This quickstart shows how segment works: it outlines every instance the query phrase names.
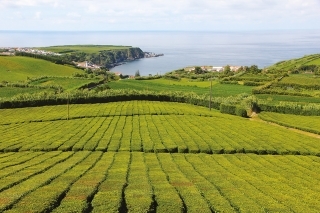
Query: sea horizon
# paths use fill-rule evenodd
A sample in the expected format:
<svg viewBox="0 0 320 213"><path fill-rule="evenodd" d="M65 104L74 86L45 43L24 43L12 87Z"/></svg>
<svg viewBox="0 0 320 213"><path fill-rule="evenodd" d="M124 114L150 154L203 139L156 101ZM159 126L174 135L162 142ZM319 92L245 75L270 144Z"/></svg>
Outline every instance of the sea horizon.
<svg viewBox="0 0 320 213"><path fill-rule="evenodd" d="M147 52L161 53L165 55L155 58L141 59L113 68L112 71L116 71L125 74L132 75L138 70L143 75L153 75L167 72L189 66L200 66L204 65L221 66L229 65L244 66L257 65L261 68L269 66L280 61L304 56L310 54L320 53L320 30L298 30L279 29L277 30L270 30L216 31L209 30L205 31L153 31L58 31L8 30L0 30L0 47L38 47L62 45L118 45L138 47Z"/></svg>

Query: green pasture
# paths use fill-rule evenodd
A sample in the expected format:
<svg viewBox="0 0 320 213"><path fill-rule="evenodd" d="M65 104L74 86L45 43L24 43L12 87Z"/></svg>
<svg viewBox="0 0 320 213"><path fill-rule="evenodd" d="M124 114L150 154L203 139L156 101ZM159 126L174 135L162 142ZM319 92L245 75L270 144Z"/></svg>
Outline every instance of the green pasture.
<svg viewBox="0 0 320 213"><path fill-rule="evenodd" d="M306 65L320 65L320 58L318 59L316 59L305 64Z"/></svg>
<svg viewBox="0 0 320 213"><path fill-rule="evenodd" d="M26 81L27 77L48 76L70 76L76 72L80 72L79 70L71 67L60 65L55 64L44 60L27 57L9 56L0 56L0 82L3 81L13 82L20 81Z"/></svg>
<svg viewBox="0 0 320 213"><path fill-rule="evenodd" d="M190 79L184 78L178 81L165 79L166 78L159 78L161 79L156 79L152 80L152 83L155 83L167 85L172 85L189 86L205 87L204 88L210 87L210 80L200 81L194 81ZM218 84L218 82L214 80L212 82L213 86L214 85Z"/></svg>
<svg viewBox="0 0 320 213"><path fill-rule="evenodd" d="M306 85L319 85L320 83L320 77L315 77L315 75L309 74L294 74L284 78L279 82L289 84Z"/></svg>
<svg viewBox="0 0 320 213"><path fill-rule="evenodd" d="M142 90L163 91L170 90L170 91L193 92L199 95L204 94L210 94L210 82L190 82L183 80L182 82L163 79L158 80L122 80L108 83L111 89L131 89ZM245 93L251 94L251 90L253 87L238 85L224 84L220 84L217 82L213 82L212 92L213 96L218 97L225 97Z"/></svg>
<svg viewBox="0 0 320 213"><path fill-rule="evenodd" d="M28 87L24 88L18 87L0 87L0 98L7 98L12 97L19 94L27 94L25 93L32 94L42 92L54 92L54 90L52 89L43 89Z"/></svg>
<svg viewBox="0 0 320 213"><path fill-rule="evenodd" d="M262 74L256 74L246 73L238 77L235 78L239 78L243 81L258 81L256 80L263 81L270 81L273 79L270 76Z"/></svg>
<svg viewBox="0 0 320 213"><path fill-rule="evenodd" d="M259 100L266 101L271 104L278 104L281 102L298 102L302 104L316 103L320 103L320 98L318 97L312 97L296 96L284 95L266 94L257 94L255 95L258 99Z"/></svg>
<svg viewBox="0 0 320 213"><path fill-rule="evenodd" d="M71 90L75 90L86 84L90 83L91 82L97 81L97 79L90 79L72 78L54 77L50 77L42 79L35 81L33 81L29 84L33 85L44 86L49 86L53 85L55 86L59 85L60 86L65 90L69 91Z"/></svg>
<svg viewBox="0 0 320 213"><path fill-rule="evenodd" d="M267 69L282 70L291 71L295 69L297 67L303 65L319 65L320 55L320 54L314 54L312 55L308 55L300 58L283 61L277 63L267 68Z"/></svg>
<svg viewBox="0 0 320 213"><path fill-rule="evenodd" d="M100 51L117 50L121 50L131 48L131 46L123 46L105 45L65 45L61 46L57 46L43 47L36 48L39 49L49 51L57 53L67 53L80 52L84 52L90 54L95 53L99 53Z"/></svg>

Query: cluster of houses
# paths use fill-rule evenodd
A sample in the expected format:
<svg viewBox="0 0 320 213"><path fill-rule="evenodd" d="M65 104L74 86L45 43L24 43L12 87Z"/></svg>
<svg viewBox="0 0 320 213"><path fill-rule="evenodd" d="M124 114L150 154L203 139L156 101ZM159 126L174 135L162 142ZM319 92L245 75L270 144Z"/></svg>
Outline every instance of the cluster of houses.
<svg viewBox="0 0 320 213"><path fill-rule="evenodd" d="M144 52L144 57L146 58L157 57L165 55L163 54L158 54L151 52Z"/></svg>
<svg viewBox="0 0 320 213"><path fill-rule="evenodd" d="M36 49L28 48L15 48L14 50L18 52L23 52L42 55L47 55L60 56L61 54L48 51ZM10 49L9 50L10 52Z"/></svg>
<svg viewBox="0 0 320 213"><path fill-rule="evenodd" d="M23 47L25 48L15 47L5 47L7 48L2 48L0 49L5 50L1 53L7 55L14 55L15 52L22 52L35 54L42 55L43 55L60 56L61 54L56 53L48 51L41 50L37 49L29 48Z"/></svg>
<svg viewBox="0 0 320 213"><path fill-rule="evenodd" d="M80 67L85 68L96 69L100 69L100 66L97 65L89 61L85 61L83 62L77 63L77 66Z"/></svg>
<svg viewBox="0 0 320 213"><path fill-rule="evenodd" d="M205 71L212 72L223 72L225 67L211 66L202 66L201 69ZM230 70L234 72L237 72L241 66L230 66ZM189 71L194 71L195 69L195 67L188 67L190 68L186 68L185 70L191 72Z"/></svg>

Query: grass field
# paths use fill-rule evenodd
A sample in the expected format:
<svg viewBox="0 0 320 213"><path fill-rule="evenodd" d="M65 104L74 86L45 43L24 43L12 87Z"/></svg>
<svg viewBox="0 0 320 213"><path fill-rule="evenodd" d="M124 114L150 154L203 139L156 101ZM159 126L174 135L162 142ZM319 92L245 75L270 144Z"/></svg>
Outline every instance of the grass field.
<svg viewBox="0 0 320 213"><path fill-rule="evenodd" d="M30 84L32 85L47 86L54 85L58 85L62 87L65 91L75 90L79 88L83 85L87 84L94 81L97 81L97 79L82 79L72 78L54 77L48 77L50 78L45 78L40 80L31 82Z"/></svg>
<svg viewBox="0 0 320 213"><path fill-rule="evenodd" d="M268 101L268 103L273 104L278 104L281 102L298 102L302 104L316 103L320 103L320 98L316 97L309 97L297 96L283 95L265 94L256 94L255 96L259 99Z"/></svg>
<svg viewBox="0 0 320 213"><path fill-rule="evenodd" d="M303 65L319 65L320 55L320 54L315 54L311 55L308 55L300 58L279 62L267 68L269 69L291 71L295 69L297 67Z"/></svg>
<svg viewBox="0 0 320 213"><path fill-rule="evenodd" d="M320 162L318 157L295 156L224 155L186 154L185 155L173 154L134 153L122 152L117 153L111 152L106 153L98 152L57 152L37 152L9 153L0 154L1 167L0 182L0 211L13 212L138 212L226 212L320 212L320 203L317 198L320 190L319 183Z"/></svg>
<svg viewBox="0 0 320 213"><path fill-rule="evenodd" d="M70 76L76 72L80 72L79 70L71 67L56 64L43 60L26 57L10 56L0 56L0 81L16 82L17 81L26 81L27 77L46 76Z"/></svg>
<svg viewBox="0 0 320 213"><path fill-rule="evenodd" d="M55 90L51 89L46 89L28 88L10 87L0 87L0 98L6 98L15 96L15 95L28 93L30 94L42 92L52 92Z"/></svg>
<svg viewBox="0 0 320 213"><path fill-rule="evenodd" d="M199 87L206 88L210 87L210 82L209 80L203 81L190 81L190 79L184 78L178 81L165 79L163 78L159 78L161 79L157 79L150 81L153 83L163 84L166 85L172 85L189 86L195 86ZM218 81L213 80L212 83L214 85L218 84Z"/></svg>
<svg viewBox="0 0 320 213"><path fill-rule="evenodd" d="M110 82L109 85L111 89L128 89L145 90L164 91L168 90L175 91L190 92L194 92L199 95L204 94L210 94L210 82L188 82L184 80L183 82L163 79L157 80L122 80L115 82ZM213 96L218 97L225 97L245 93L251 94L252 87L238 85L224 84L220 84L214 81L212 91Z"/></svg>
<svg viewBox="0 0 320 213"><path fill-rule="evenodd" d="M122 46L104 45L64 45L62 46L58 46L42 47L36 48L39 49L40 49L57 53L65 53L80 52L84 52L89 54L94 53L99 53L100 51L107 50L118 50L127 49L131 47L132 46Z"/></svg>
<svg viewBox="0 0 320 213"><path fill-rule="evenodd" d="M314 75L310 74L293 74L295 75L291 75L288 77L283 78L280 82L283 83L290 84L307 85L319 85L320 83L320 77L315 78Z"/></svg>
<svg viewBox="0 0 320 213"><path fill-rule="evenodd" d="M57 106L8 110L1 110L2 124L0 128L2 135L0 142L0 151L49 151L56 150L67 151L71 150L76 151L82 150L97 151L132 151L155 152L224 153L239 153L279 154L298 153L308 155L315 155L320 154L319 140L274 126L229 115L222 114L218 111L210 111L203 107L189 107L185 104L141 101L132 101L110 104L84 105L72 105L69 111L70 120L66 122L67 114L67 106ZM37 129L30 135L30 129Z"/></svg>
<svg viewBox="0 0 320 213"><path fill-rule="evenodd" d="M320 59L316 59L314 60L309 62L304 65L320 65Z"/></svg>

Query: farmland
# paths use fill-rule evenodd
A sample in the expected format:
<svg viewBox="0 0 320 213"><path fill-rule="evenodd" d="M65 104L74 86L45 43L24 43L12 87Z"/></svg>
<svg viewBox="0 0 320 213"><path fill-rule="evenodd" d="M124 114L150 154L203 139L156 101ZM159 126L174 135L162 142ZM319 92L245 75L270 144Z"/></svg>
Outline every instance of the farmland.
<svg viewBox="0 0 320 213"><path fill-rule="evenodd" d="M51 77L47 77L49 78L45 78L34 81L31 82L30 85L45 86L53 86L58 85L62 87L65 91L75 90L86 84L90 83L94 81L97 81L97 79L93 79L87 78L88 79L75 78Z"/></svg>
<svg viewBox="0 0 320 213"><path fill-rule="evenodd" d="M292 115L276 113L268 112L263 112L258 116L263 120L272 122L277 123L281 125L306 131L318 134L320 134L320 117L318 116L308 116Z"/></svg>
<svg viewBox="0 0 320 213"><path fill-rule="evenodd" d="M270 70L281 71L292 71L298 67L300 67L306 65L306 66L311 65L319 65L320 54L315 54L311 55L307 55L303 57L295 59L284 61L279 62L267 68Z"/></svg>
<svg viewBox="0 0 320 213"><path fill-rule="evenodd" d="M319 200L315 198L319 195L320 169L320 162L318 157L306 156L281 156L231 155L182 154L127 152L63 152L56 151L52 152L25 152L0 154L0 158L2 170L0 180L0 211L11 212L122 212L283 212L318 212L320 205Z"/></svg>
<svg viewBox="0 0 320 213"><path fill-rule="evenodd" d="M170 80L161 79L157 80L123 80L115 82L110 82L109 84L110 88L115 89L122 89L129 88L139 90L143 90L162 91L166 90L175 91L189 92L193 92L200 95L203 94L210 94L210 81L204 82L190 82L182 81L182 82ZM244 93L251 93L252 87L248 86L236 85L224 84L220 84L214 81L212 91L213 96L220 97L225 97L239 94Z"/></svg>
<svg viewBox="0 0 320 213"><path fill-rule="evenodd" d="M29 94L43 92L54 92L54 90L50 89L41 89L29 87L29 88L10 87L0 87L0 97L8 98L9 97L15 96L15 95L28 93Z"/></svg>
<svg viewBox="0 0 320 213"><path fill-rule="evenodd" d="M70 76L76 72L80 72L79 70L71 67L60 65L55 64L47 61L26 57L22 57L14 56L16 57L4 56L0 56L0 82L3 81L13 82L20 81L26 81L27 77L50 76Z"/></svg>
<svg viewBox="0 0 320 213"><path fill-rule="evenodd" d="M318 111L320 102L316 92L319 79L309 74L299 74L284 76L246 73L240 76L226 77L226 82L213 81L213 93L212 102L214 110L208 110L210 81L181 78L179 81L162 78L150 80L124 80L108 82L104 90L77 90L80 86L104 79L81 75L73 77L71 72L59 73L57 66L51 71L44 66L39 68L49 78L34 72L29 76L29 71L18 67L14 74L23 71L23 82L18 82L19 74L12 78L16 83L1 82L0 91L0 212L196 212L320 212L320 202L318 198L320 191L320 137L309 132L320 134L319 118ZM248 83L266 84L271 80L281 86L277 93L250 95L253 86L238 85ZM312 97L290 95L280 95L282 90L293 86L303 90ZM65 46L50 50L72 54L82 51L101 51L91 45L89 49L69 49ZM30 62L35 67L44 60L19 57L1 57L9 60L23 61L24 66ZM246 117L255 103L267 109L254 117ZM302 63L314 63L319 59L313 55ZM230 115L237 111L245 113L243 117ZM266 110L290 113L296 115L273 113ZM16 65L11 61L4 70ZM55 90L57 85L62 88L62 92ZM13 98L16 93L24 93Z"/></svg>
<svg viewBox="0 0 320 213"><path fill-rule="evenodd" d="M258 122L256 123L246 119L222 114L218 111L214 111L200 114L202 107L191 109L186 108L185 104L180 104L157 102L148 102L132 101L108 105L106 104L92 105L92 115L86 113L86 105L75 105L70 108L70 120L66 121L67 109L52 107L44 108L40 118L33 116L24 118L23 114L36 115L32 108L27 114L24 108L19 114L19 109L15 110L19 119L12 118L12 110L2 110L2 117L5 125L0 126L2 134L0 145L0 151L51 151L55 150L66 151L125 151L197 153L231 154L236 153L279 154L291 154L320 155L319 140L266 124ZM38 130L30 135L30 129ZM174 109L167 111L170 106ZM17 123L18 119L23 123ZM269 136L269 132L274 133Z"/></svg>
<svg viewBox="0 0 320 213"><path fill-rule="evenodd" d="M117 50L121 50L131 48L131 46L123 46L105 45L65 45L61 46L56 46L44 47L36 48L43 50L58 53L66 53L83 52L91 54L94 53L99 53L100 51Z"/></svg>

